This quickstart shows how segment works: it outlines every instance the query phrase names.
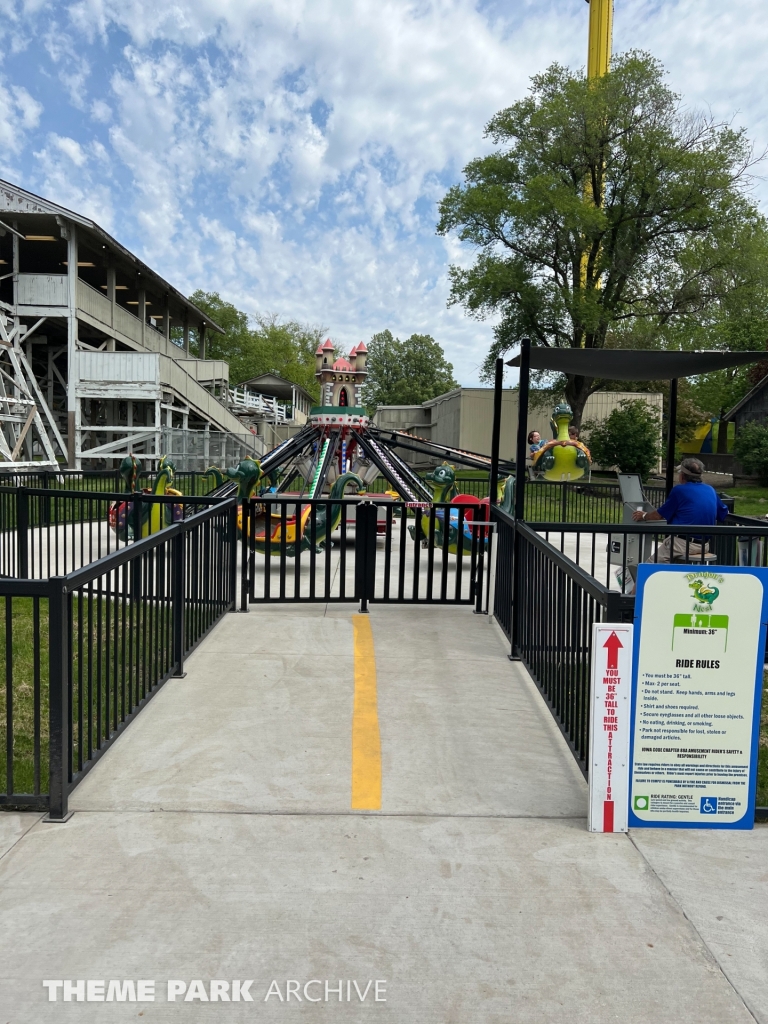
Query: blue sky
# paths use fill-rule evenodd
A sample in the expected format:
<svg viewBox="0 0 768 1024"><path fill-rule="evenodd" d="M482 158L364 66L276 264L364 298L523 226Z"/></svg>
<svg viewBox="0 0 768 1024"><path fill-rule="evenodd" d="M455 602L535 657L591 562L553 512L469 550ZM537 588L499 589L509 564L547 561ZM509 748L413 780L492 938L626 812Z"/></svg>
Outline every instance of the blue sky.
<svg viewBox="0 0 768 1024"><path fill-rule="evenodd" d="M493 113L524 94L529 77L553 61L580 67L585 61L588 8L584 0L413 0L78 0L0 0L0 176L94 218L181 289L214 289L249 313L273 313L323 326L344 347L388 326L395 334L430 333L444 346L461 383L474 384L492 329L446 307L448 264L471 260L472 253L435 234L436 203L467 161L487 149L482 127ZM768 121L762 74L768 42L765 0L615 0L614 49L647 48L667 66L671 84L689 103L745 125L759 150L768 145ZM757 181L757 197L768 202L768 186Z"/></svg>

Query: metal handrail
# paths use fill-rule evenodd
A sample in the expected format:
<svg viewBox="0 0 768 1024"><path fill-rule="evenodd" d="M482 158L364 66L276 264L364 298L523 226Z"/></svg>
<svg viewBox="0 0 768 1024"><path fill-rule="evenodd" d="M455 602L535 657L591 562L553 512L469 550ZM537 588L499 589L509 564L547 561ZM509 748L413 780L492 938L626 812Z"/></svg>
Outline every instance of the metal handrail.
<svg viewBox="0 0 768 1024"><path fill-rule="evenodd" d="M622 596L604 586L596 579L579 566L571 559L552 545L548 540L539 536L537 531L539 524L534 529L526 523L518 521L516 527L522 537L547 555L556 566L577 582L579 586L602 604L607 604L609 599L614 599Z"/></svg>
<svg viewBox="0 0 768 1024"><path fill-rule="evenodd" d="M107 572L115 569L148 551L165 544L179 534L190 531L216 514L237 504L237 499L233 497L219 502L208 509L178 523L170 525L147 537L136 541L60 578L68 593L83 586Z"/></svg>
<svg viewBox="0 0 768 1024"><path fill-rule="evenodd" d="M759 526L747 523L742 525L698 525L668 524L664 519L651 522L617 523L587 523L537 522L533 524L523 524L534 528L539 532L565 533L614 534L618 533L637 534L670 534L686 536L744 536L746 527L748 532L758 536L768 536L768 524Z"/></svg>

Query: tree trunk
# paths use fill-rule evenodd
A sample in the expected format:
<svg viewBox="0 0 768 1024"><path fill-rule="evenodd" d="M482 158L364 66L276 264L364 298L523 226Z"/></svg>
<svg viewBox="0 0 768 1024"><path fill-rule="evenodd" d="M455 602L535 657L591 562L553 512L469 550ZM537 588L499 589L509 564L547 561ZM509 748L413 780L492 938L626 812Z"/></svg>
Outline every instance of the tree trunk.
<svg viewBox="0 0 768 1024"><path fill-rule="evenodd" d="M593 379L580 376L567 375L567 384L565 390L565 397L573 413L573 425L580 429L586 403L592 392Z"/></svg>

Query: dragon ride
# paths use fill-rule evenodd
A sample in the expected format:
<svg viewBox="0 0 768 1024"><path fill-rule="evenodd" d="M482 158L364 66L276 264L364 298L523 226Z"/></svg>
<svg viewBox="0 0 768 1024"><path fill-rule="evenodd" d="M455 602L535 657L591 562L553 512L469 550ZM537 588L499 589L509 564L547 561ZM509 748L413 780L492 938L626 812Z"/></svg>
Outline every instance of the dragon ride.
<svg viewBox="0 0 768 1024"><path fill-rule="evenodd" d="M309 550L314 540L315 551L322 550L341 521L343 505L330 503L330 517L328 504L317 504L313 525L311 521L312 505L297 501L296 514L283 518L282 514L270 512L267 516L267 504L272 492L260 495L265 503L258 503L248 523L248 542L251 549L262 554L269 548L270 554L280 555L284 545L287 557L295 557L297 550ZM229 478L237 481L239 505L237 522L238 530L242 535L242 502L255 496L264 474L258 461L247 456L236 468L226 471ZM329 503L337 502L344 497L348 487L353 488L353 493L359 493L365 489L364 481L356 474L348 472L337 477L330 490Z"/></svg>
<svg viewBox="0 0 768 1024"><path fill-rule="evenodd" d="M474 495L457 493L455 468L446 462L424 476L433 485L435 503L456 505L456 509L441 507L436 509L432 543L435 548L442 549L445 542L446 518L447 513L447 547L450 554L471 555L474 545L487 546L488 527L475 524L489 522L490 497L479 498ZM499 482L497 495L498 507L510 515L514 515L514 476L510 476ZM421 522L421 530L424 544L429 542L429 521L424 517ZM416 527L411 525L409 531L412 537L416 538ZM473 541L473 536L477 536L477 542Z"/></svg>
<svg viewBox="0 0 768 1024"><path fill-rule="evenodd" d="M556 438L535 451L532 456L533 468L536 475L548 481L565 482L578 480L589 471L591 460L589 449L579 439L569 436L569 427L573 418L572 409L565 403L559 403L553 411L551 423Z"/></svg>
<svg viewBox="0 0 768 1024"><path fill-rule="evenodd" d="M129 493L137 496L142 495L182 496L182 492L174 488L175 466L167 456L161 458L153 487L138 490L137 485L142 469L141 464L132 453L124 459L119 468ZM139 514L141 527L140 536L145 537L155 533L166 526L183 519L183 505L174 503L148 502L139 501ZM110 506L108 517L109 525L121 540L134 540L136 523L135 504L133 500L127 499Z"/></svg>

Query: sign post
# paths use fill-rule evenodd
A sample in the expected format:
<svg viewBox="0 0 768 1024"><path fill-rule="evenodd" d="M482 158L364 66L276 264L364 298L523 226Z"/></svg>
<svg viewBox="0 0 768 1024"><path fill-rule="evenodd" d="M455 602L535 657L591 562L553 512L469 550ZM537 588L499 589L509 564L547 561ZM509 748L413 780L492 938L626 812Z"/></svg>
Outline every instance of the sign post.
<svg viewBox="0 0 768 1024"><path fill-rule="evenodd" d="M766 622L768 618L768 569L745 567L642 564L638 567L632 702L629 822L631 827L733 828L753 828Z"/></svg>
<svg viewBox="0 0 768 1024"><path fill-rule="evenodd" d="M633 638L633 626L623 623L593 623L590 704L589 810L588 830L594 832L627 832L630 716Z"/></svg>

